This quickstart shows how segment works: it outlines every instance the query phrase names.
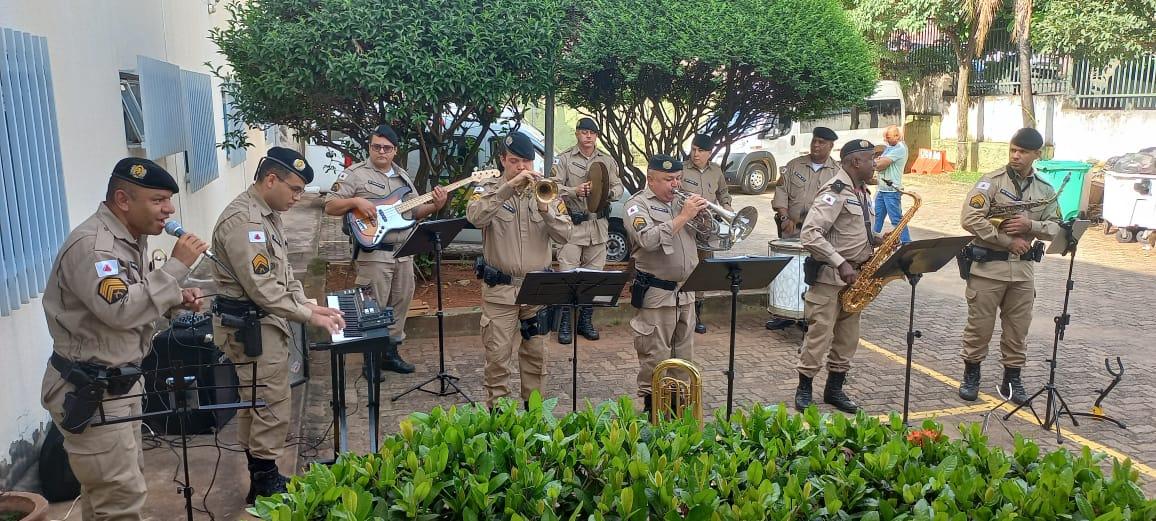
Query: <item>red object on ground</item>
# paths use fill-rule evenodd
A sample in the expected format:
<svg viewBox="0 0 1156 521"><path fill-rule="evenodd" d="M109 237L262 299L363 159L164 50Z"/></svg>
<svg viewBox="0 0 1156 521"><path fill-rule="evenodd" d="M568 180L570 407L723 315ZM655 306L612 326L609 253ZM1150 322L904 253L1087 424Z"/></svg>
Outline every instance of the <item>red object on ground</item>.
<svg viewBox="0 0 1156 521"><path fill-rule="evenodd" d="M925 174L936 174L955 171L954 164L946 160L946 150L935 150L920 148L916 160L912 165L909 171L910 173Z"/></svg>

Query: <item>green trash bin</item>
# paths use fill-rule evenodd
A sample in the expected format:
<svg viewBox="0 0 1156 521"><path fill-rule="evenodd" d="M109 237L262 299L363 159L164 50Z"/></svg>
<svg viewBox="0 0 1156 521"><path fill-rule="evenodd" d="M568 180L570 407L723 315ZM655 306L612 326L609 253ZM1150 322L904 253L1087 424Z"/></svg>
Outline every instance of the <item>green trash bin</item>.
<svg viewBox="0 0 1156 521"><path fill-rule="evenodd" d="M1085 177L1092 167L1089 163L1078 161L1048 160L1035 161L1034 166L1038 176L1058 190L1065 177L1070 173L1071 177L1064 190L1060 193L1058 201L1063 220L1069 220L1077 217L1079 213Z"/></svg>

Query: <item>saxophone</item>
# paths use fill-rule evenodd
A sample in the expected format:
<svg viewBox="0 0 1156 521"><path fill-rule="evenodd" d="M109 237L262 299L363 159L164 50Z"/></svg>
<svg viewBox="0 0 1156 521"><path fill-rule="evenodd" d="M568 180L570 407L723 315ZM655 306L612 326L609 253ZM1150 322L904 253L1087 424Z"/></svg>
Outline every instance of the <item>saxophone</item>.
<svg viewBox="0 0 1156 521"><path fill-rule="evenodd" d="M899 277L882 279L875 276L879 269L901 245L900 239L902 230L906 227L921 205L921 197L916 193L899 190L900 194L910 196L914 202L911 208L906 211L899 222L892 231L888 233L874 251L870 257L860 268L857 280L840 291L839 298L843 312L858 313L863 311L879 294L887 283ZM892 182L884 180L890 186Z"/></svg>

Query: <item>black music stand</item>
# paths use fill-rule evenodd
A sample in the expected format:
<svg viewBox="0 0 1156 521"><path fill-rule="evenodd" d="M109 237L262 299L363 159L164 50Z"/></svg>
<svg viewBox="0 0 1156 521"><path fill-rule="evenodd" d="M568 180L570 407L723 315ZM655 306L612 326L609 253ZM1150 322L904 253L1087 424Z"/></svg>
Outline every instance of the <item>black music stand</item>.
<svg viewBox="0 0 1156 521"><path fill-rule="evenodd" d="M434 253L434 266L437 289L437 311L439 358L439 372L425 381L393 397L390 401L395 401L414 391L419 390L441 397L460 393L472 406L473 400L460 389L456 382L459 378L446 372L445 357L444 314L442 292L441 266L443 250L469 222L464 218L456 218L422 222L395 254L395 257L403 257L423 253ZM440 382L438 391L427 390L423 387L435 381Z"/></svg>
<svg viewBox="0 0 1156 521"><path fill-rule="evenodd" d="M735 372L736 327L738 294L740 290L766 288L791 261L793 257L783 256L744 256L729 258L708 258L699 263L679 291L687 292L729 290L731 294L731 307L729 355L729 364L726 373L728 381L727 402L727 418L730 418L733 406L733 387Z"/></svg>
<svg viewBox="0 0 1156 521"><path fill-rule="evenodd" d="M903 410L903 421L906 426L908 422L911 374L914 342L916 338L921 338L922 332L914 329L914 313L916 286L924 274L936 272L955 258L961 249L974 238L970 236L953 236L913 241L903 245L890 256L879 268L875 276L881 279L906 278L910 286L909 317L906 339L907 346Z"/></svg>
<svg viewBox="0 0 1156 521"><path fill-rule="evenodd" d="M220 411L262 408L266 406L265 401L256 399L256 389L267 387L263 384L257 384L257 369L256 362L247 362L239 364L221 363L186 366L176 363L171 367L151 372L171 371L171 378L166 379L165 385L167 389L160 391L144 392L140 394L108 397L102 399L89 427L96 427L143 420L151 417L177 415L181 442L181 462L185 479L176 490L184 496L186 514L189 521L193 521L193 507L192 498L194 493L190 479L188 457L188 435L186 427L191 413L195 411ZM163 393L170 394L169 409L149 412L138 415L121 417L110 417L105 414L105 403L118 402L128 399L139 399L143 401L146 397L158 395ZM252 375L252 385L220 385L197 387L195 374L202 371L224 366L235 369L247 365L251 367ZM252 400L230 403L201 405L198 391L239 390L243 388L250 388ZM193 375L187 374L186 369L191 369Z"/></svg>
<svg viewBox="0 0 1156 521"><path fill-rule="evenodd" d="M561 272L553 272L541 271L528 273L524 278L515 304L528 305L558 306L569 309L562 311L571 313L572 323L576 323L579 306L614 307L629 277L628 273L621 271L605 271L577 269ZM576 411L578 399L577 392L577 365L578 361L577 338L581 335L572 335L572 411Z"/></svg>
<svg viewBox="0 0 1156 521"><path fill-rule="evenodd" d="M367 410L368 420L368 434L371 452L376 452L378 445L380 422L380 392L381 378L377 377L379 354L383 342L387 345L394 340L389 337L387 327L362 332L364 336L334 342L331 338L314 344L309 348L318 351L328 351L330 355L331 385L333 396L330 402L336 434L334 438L334 463L343 447L348 448L348 422L346 416L346 400L345 355L359 353L364 354L366 366L373 377L366 379L368 390Z"/></svg>

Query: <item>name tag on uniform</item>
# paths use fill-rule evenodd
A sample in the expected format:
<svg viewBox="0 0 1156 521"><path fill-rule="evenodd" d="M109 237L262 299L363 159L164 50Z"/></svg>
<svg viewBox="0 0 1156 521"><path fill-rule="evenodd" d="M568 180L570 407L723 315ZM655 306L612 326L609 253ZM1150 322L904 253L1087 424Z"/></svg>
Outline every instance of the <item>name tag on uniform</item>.
<svg viewBox="0 0 1156 521"><path fill-rule="evenodd" d="M387 186L382 184L371 180L367 182L367 184L383 189L388 189L388 187Z"/></svg>
<svg viewBox="0 0 1156 521"><path fill-rule="evenodd" d="M1020 197L1016 196L1016 195L1005 188L1000 190L1000 193L1010 198L1015 201L1021 201Z"/></svg>
<svg viewBox="0 0 1156 521"><path fill-rule="evenodd" d="M267 239L263 231L248 231L249 243L265 243Z"/></svg>
<svg viewBox="0 0 1156 521"><path fill-rule="evenodd" d="M805 176L799 172L795 171L797 172L794 172L795 177L805 182L807 180Z"/></svg>
<svg viewBox="0 0 1156 521"><path fill-rule="evenodd" d="M862 206L861 202L857 199L851 198L846 199L844 203L856 206Z"/></svg>
<svg viewBox="0 0 1156 521"><path fill-rule="evenodd" d="M576 161L571 161L571 166L575 167L579 172L580 173L584 174L586 169L584 165L583 164Z"/></svg>
<svg viewBox="0 0 1156 521"><path fill-rule="evenodd" d="M504 203L502 207L512 213L516 213L516 209L511 203L507 202L508 203Z"/></svg>
<svg viewBox="0 0 1156 521"><path fill-rule="evenodd" d="M657 211L670 214L670 210L669 208L654 206L653 204L650 208L655 211Z"/></svg>
<svg viewBox="0 0 1156 521"><path fill-rule="evenodd" d="M700 184L696 181L688 179L683 179L683 182L689 184L693 186L700 186Z"/></svg>
<svg viewBox="0 0 1156 521"><path fill-rule="evenodd" d="M99 277L105 277L118 275L120 272L120 265L117 259L99 261L94 264Z"/></svg>

